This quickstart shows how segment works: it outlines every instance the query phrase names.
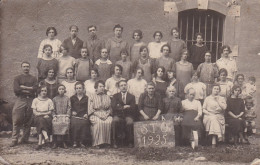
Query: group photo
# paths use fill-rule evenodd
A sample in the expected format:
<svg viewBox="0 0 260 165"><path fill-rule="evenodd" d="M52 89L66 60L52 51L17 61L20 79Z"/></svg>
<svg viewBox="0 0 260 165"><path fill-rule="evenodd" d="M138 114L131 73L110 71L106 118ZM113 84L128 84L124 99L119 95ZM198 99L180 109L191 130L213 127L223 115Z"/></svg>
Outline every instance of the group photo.
<svg viewBox="0 0 260 165"><path fill-rule="evenodd" d="M134 2L104 2L108 7L98 15L93 13L94 9L99 9L98 2L88 1L71 2L67 1L62 2L53 0L48 2L21 2L20 4L43 9L29 21L29 14L35 11L22 11L26 16L14 16L18 23L25 22L20 28L26 32L29 26L34 29L31 34L21 33L13 33L7 28L9 23L2 21L2 31L9 31L9 37L17 36L17 40L9 41L8 36L2 35L1 70L7 72L2 74L1 89L1 115L0 119L1 131L13 131L6 137L0 137L0 145L3 149L0 163L9 164L47 163L52 164L128 164L136 163L145 164L155 163L157 160L166 161L162 164L173 163L188 164L200 161L209 164L218 162L249 163L260 163L258 123L258 77L258 50L247 40L243 40L243 6L253 5L245 2L224 0L220 2L206 0L190 2L183 0L149 2L145 0L138 2L139 7L133 7L130 17L122 5L134 5ZM62 6L71 6L58 12L67 11L66 16L54 21L41 20L56 14L50 8ZM150 11L154 18L143 19L149 7L162 12L156 17L156 12ZM4 13L20 3L3 2L1 7L6 6ZM10 55L5 61L5 54L13 52L21 51L19 58ZM24 153L24 157L13 159L11 153L19 153L21 149ZM42 158L26 161L28 152ZM120 6L121 8L116 13L122 16L105 13ZM83 24L80 20L85 18L72 11L82 11L87 19ZM123 153L127 159L124 163L117 157L118 153ZM54 152L65 158L47 158ZM102 24L103 17L112 18L106 24ZM15 42L24 46L24 53L18 45L15 49ZM29 38L33 37L28 44L21 38ZM180 156L182 152L193 155L186 157ZM153 25L149 20L159 20ZM101 153L112 158L102 158ZM46 16L40 16L40 12L46 12ZM234 10L238 11L242 13L230 13ZM71 153L76 153L75 161ZM240 28L232 25L237 22ZM86 10L79 7L86 5ZM141 17L134 20L134 15ZM87 20L96 17L95 21ZM11 43L14 50L9 49ZM245 152L243 157L237 156ZM38 28L42 21L44 25ZM144 9L142 17L141 7ZM2 18L8 18L4 14Z"/></svg>

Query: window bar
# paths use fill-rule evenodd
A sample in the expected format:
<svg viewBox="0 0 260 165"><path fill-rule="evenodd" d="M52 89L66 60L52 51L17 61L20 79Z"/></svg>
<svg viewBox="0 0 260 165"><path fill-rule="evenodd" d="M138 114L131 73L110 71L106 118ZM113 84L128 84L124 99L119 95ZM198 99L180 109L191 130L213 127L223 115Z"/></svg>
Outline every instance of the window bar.
<svg viewBox="0 0 260 165"><path fill-rule="evenodd" d="M188 16L187 14L187 18L186 31L186 45L188 41Z"/></svg>
<svg viewBox="0 0 260 165"><path fill-rule="evenodd" d="M207 13L205 16L205 30L204 41L206 46L207 41L205 40L207 39L206 36L207 32L206 34L207 30Z"/></svg>
<svg viewBox="0 0 260 165"><path fill-rule="evenodd" d="M217 26L217 39L216 52L216 61L217 61L219 54L218 55L219 43L219 30L220 26L219 28L220 24L220 19L218 15Z"/></svg>
<svg viewBox="0 0 260 165"><path fill-rule="evenodd" d="M182 17L180 17L180 37L182 40Z"/></svg>
<svg viewBox="0 0 260 165"><path fill-rule="evenodd" d="M194 15L193 13L193 19L192 32L192 40L191 38L192 42L193 45L194 41L193 43L194 36L194 30L195 26L194 28L195 24L195 20Z"/></svg>
<svg viewBox="0 0 260 165"><path fill-rule="evenodd" d="M212 45L213 39L212 41L213 37L213 16L211 16L211 33L210 46L210 51L212 51Z"/></svg>
<svg viewBox="0 0 260 165"><path fill-rule="evenodd" d="M201 16L199 12L199 32L200 34L201 24Z"/></svg>

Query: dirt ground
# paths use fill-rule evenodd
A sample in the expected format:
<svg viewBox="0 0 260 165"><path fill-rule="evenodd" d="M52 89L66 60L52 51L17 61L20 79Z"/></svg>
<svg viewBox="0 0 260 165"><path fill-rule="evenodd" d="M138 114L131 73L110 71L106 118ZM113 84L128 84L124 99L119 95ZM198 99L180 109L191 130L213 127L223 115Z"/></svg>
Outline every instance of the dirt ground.
<svg viewBox="0 0 260 165"><path fill-rule="evenodd" d="M168 165L172 164L179 165L183 164L187 165L192 164L204 165L209 164L217 165L219 164L223 165L238 164L248 164L257 157L252 157L244 160L243 155L238 156L240 160L233 160L238 158L233 155L244 153L257 152L260 144L260 136L258 135L250 138L251 145L237 146L221 145L214 151L210 146L204 147L200 147L198 151L194 151L189 147L176 147L175 150L171 149L162 149L165 151L152 149L153 154L157 154L152 157L148 152L144 154L147 150L132 148L107 149L80 148L72 149L74 148L65 149L61 148L53 149L46 147L39 151L34 150L37 143L35 138L30 138L31 144L23 145L19 145L11 149L9 145L11 142L10 138L6 137L0 137L0 147L1 145L0 154L0 163L5 164L1 161L1 157L7 162L11 164L28 164L35 165L42 164L40 165L57 164L74 164L85 165L92 164L90 165L109 164L117 164L121 165L136 164L145 165L143 164L156 165L163 164ZM176 158L168 158L164 161L163 154L164 152ZM202 161L196 160L203 156L206 160ZM219 153L215 156L214 158L214 153Z"/></svg>

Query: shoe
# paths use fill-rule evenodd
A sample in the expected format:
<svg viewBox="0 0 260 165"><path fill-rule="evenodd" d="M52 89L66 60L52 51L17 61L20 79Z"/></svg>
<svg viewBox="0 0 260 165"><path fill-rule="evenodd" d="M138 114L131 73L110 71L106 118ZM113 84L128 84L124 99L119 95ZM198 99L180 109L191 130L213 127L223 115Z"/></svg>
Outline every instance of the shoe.
<svg viewBox="0 0 260 165"><path fill-rule="evenodd" d="M20 144L27 144L30 143L26 140L22 139L17 143Z"/></svg>
<svg viewBox="0 0 260 165"><path fill-rule="evenodd" d="M212 148L216 148L216 144L212 144Z"/></svg>
<svg viewBox="0 0 260 165"><path fill-rule="evenodd" d="M73 148L77 148L78 146L76 142L73 143Z"/></svg>
<svg viewBox="0 0 260 165"><path fill-rule="evenodd" d="M17 143L16 141L12 141L12 144L11 142L10 147L14 147L18 144Z"/></svg>
<svg viewBox="0 0 260 165"><path fill-rule="evenodd" d="M42 145L36 145L38 146L34 149L39 150L42 148Z"/></svg>
<svg viewBox="0 0 260 165"><path fill-rule="evenodd" d="M66 143L64 141L63 145L64 149L68 149L68 147Z"/></svg>
<svg viewBox="0 0 260 165"><path fill-rule="evenodd" d="M96 146L91 147L94 149L100 149L100 146L98 145Z"/></svg>
<svg viewBox="0 0 260 165"><path fill-rule="evenodd" d="M53 144L52 149L56 149L57 148L57 144L55 142L54 145Z"/></svg>
<svg viewBox="0 0 260 165"><path fill-rule="evenodd" d="M113 148L116 149L119 147L115 144L113 144Z"/></svg>
<svg viewBox="0 0 260 165"><path fill-rule="evenodd" d="M82 143L81 143L78 145L82 148L83 148L87 147Z"/></svg>

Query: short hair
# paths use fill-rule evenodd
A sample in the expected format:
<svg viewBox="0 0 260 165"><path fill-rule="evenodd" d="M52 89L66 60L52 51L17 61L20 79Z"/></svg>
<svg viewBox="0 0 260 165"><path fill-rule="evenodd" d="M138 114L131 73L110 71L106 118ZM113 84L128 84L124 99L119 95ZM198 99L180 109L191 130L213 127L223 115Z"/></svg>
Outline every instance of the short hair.
<svg viewBox="0 0 260 165"><path fill-rule="evenodd" d="M172 72L174 77L176 78L176 74L174 70L170 69L166 70L166 74L168 72ZM168 74L166 77L167 81L170 81L168 77Z"/></svg>
<svg viewBox="0 0 260 165"><path fill-rule="evenodd" d="M88 27L88 32L89 30L89 29L94 27L97 31L97 27L95 25L91 25L89 26Z"/></svg>
<svg viewBox="0 0 260 165"><path fill-rule="evenodd" d="M173 30L176 30L179 34L179 28L177 27L173 27L170 32L171 35L173 35Z"/></svg>
<svg viewBox="0 0 260 165"><path fill-rule="evenodd" d="M245 105L250 103L253 107L254 105L254 101L252 97L251 96L247 96L244 100L245 100Z"/></svg>
<svg viewBox="0 0 260 165"><path fill-rule="evenodd" d="M80 49L82 52L82 49L86 49L87 50L87 54L89 57L89 51L87 47L83 47Z"/></svg>
<svg viewBox="0 0 260 165"><path fill-rule="evenodd" d="M226 49L227 48L230 54L231 52L232 54L232 51L229 45L223 45L221 48L221 52L219 53L223 53L224 49Z"/></svg>
<svg viewBox="0 0 260 165"><path fill-rule="evenodd" d="M97 89L99 84L101 84L105 86L105 82L103 80L99 80L95 82L94 88Z"/></svg>
<svg viewBox="0 0 260 165"><path fill-rule="evenodd" d="M21 68L23 64L28 64L30 67L30 63L27 61L23 61L21 64Z"/></svg>
<svg viewBox="0 0 260 165"><path fill-rule="evenodd" d="M138 30L134 30L133 33L132 37L134 40L134 36L136 32L140 37L141 40L143 38L143 34L141 30L137 29Z"/></svg>
<svg viewBox="0 0 260 165"><path fill-rule="evenodd" d="M126 49L122 49L120 52L120 57L122 54L126 54L128 57L128 51Z"/></svg>
<svg viewBox="0 0 260 165"><path fill-rule="evenodd" d="M194 93L196 93L196 90L192 87L191 87L186 90L186 94L189 94L190 92L190 90L194 90Z"/></svg>
<svg viewBox="0 0 260 165"><path fill-rule="evenodd" d="M75 76L74 71L75 70L71 67L69 67L66 69L65 76L67 79L67 72L68 70L72 70L73 74L73 78Z"/></svg>
<svg viewBox="0 0 260 165"><path fill-rule="evenodd" d="M146 45L142 45L139 50L139 54L141 52L145 49L147 49L147 50L149 54L149 50L147 46Z"/></svg>
<svg viewBox="0 0 260 165"><path fill-rule="evenodd" d="M185 51L186 53L187 51L187 55L189 58L189 51L186 49L182 49L181 52L181 57Z"/></svg>
<svg viewBox="0 0 260 165"><path fill-rule="evenodd" d="M49 47L51 48L51 51L53 51L53 49L51 45L49 44L45 44L43 47L42 51L44 54L44 49L45 49Z"/></svg>
<svg viewBox="0 0 260 165"><path fill-rule="evenodd" d="M219 76L221 73L225 73L226 77L228 74L228 73L226 69L225 68L221 68L219 71Z"/></svg>
<svg viewBox="0 0 260 165"><path fill-rule="evenodd" d="M219 84L216 83L212 84L212 91L214 87L216 86L220 89L218 90L221 91L221 88Z"/></svg>
<svg viewBox="0 0 260 165"><path fill-rule="evenodd" d="M212 52L209 50L208 49L205 53L205 56L208 52L212 57Z"/></svg>
<svg viewBox="0 0 260 165"><path fill-rule="evenodd" d="M77 84L78 85L82 85L83 89L85 89L85 86L83 82L79 81L77 81L74 86L75 91L76 89Z"/></svg>
<svg viewBox="0 0 260 165"><path fill-rule="evenodd" d="M144 72L143 68L139 67L137 67L135 71L135 75L136 75L138 70L141 70L142 74L141 72L142 76L144 76Z"/></svg>
<svg viewBox="0 0 260 165"><path fill-rule="evenodd" d="M40 94L42 89L45 88L47 89L47 93L48 95L48 90L47 86L43 84L44 85L40 85L37 89L37 95L39 95Z"/></svg>
<svg viewBox="0 0 260 165"><path fill-rule="evenodd" d="M97 75L98 78L100 76L99 73L98 69L94 67L95 68L91 68L90 70L90 74L91 76L91 71L94 71Z"/></svg>
<svg viewBox="0 0 260 165"><path fill-rule="evenodd" d="M147 87L150 86L151 86L155 87L155 83L151 81L147 83Z"/></svg>
<svg viewBox="0 0 260 165"><path fill-rule="evenodd" d="M169 53L171 53L171 48L168 44L164 44L161 48L160 50L162 54L163 50L163 48L166 47L170 48L169 49Z"/></svg>
<svg viewBox="0 0 260 165"><path fill-rule="evenodd" d="M164 67L163 66L159 66L159 68L158 66L154 74L155 79L158 75L157 74L158 69L162 69L162 71L164 75L163 76L165 75L165 71L166 71Z"/></svg>
<svg viewBox="0 0 260 165"><path fill-rule="evenodd" d="M115 74L115 68L118 67L122 74L123 68L121 65L117 64L115 66L114 64L114 68L113 66L111 71L112 75Z"/></svg>
<svg viewBox="0 0 260 165"><path fill-rule="evenodd" d="M54 31L54 36L58 36L56 35L58 34L56 28L54 27L48 27L46 31L46 36L48 36L49 31L52 30Z"/></svg>
<svg viewBox="0 0 260 165"><path fill-rule="evenodd" d="M75 27L78 32L79 30L78 26L74 25L71 25L69 28L70 32L72 28Z"/></svg>
<svg viewBox="0 0 260 165"><path fill-rule="evenodd" d="M237 74L235 77L234 82L238 81L238 77L241 77L239 76L243 77L244 80L245 78L244 74Z"/></svg>
<svg viewBox="0 0 260 165"><path fill-rule="evenodd" d="M66 89L65 85L61 84L58 84L57 91L58 94L58 90L60 86L61 88L61 86L65 88L65 92L64 93L68 92L66 90Z"/></svg>
<svg viewBox="0 0 260 165"><path fill-rule="evenodd" d="M163 33L160 31L155 31L153 35L153 38L155 38L156 34L159 33L162 39L163 37Z"/></svg>
<svg viewBox="0 0 260 165"><path fill-rule="evenodd" d="M256 82L256 78L254 76L250 76L248 79L251 81Z"/></svg>
<svg viewBox="0 0 260 165"><path fill-rule="evenodd" d="M234 91L239 88L240 90L240 95L242 92L242 88L238 85L234 85L231 89L231 93L234 94Z"/></svg>
<svg viewBox="0 0 260 165"><path fill-rule="evenodd" d="M195 34L195 36L194 40L196 40L198 36L202 36L200 37L204 38L202 33L199 32Z"/></svg>
<svg viewBox="0 0 260 165"><path fill-rule="evenodd" d="M120 87L119 86L121 82L125 82L127 85L127 80L123 79L121 80L120 80L116 83L116 87Z"/></svg>
<svg viewBox="0 0 260 165"><path fill-rule="evenodd" d="M54 72L54 78L56 78L57 74L57 70L52 67L48 67L48 69L47 67L44 73L45 77L49 76L48 75L48 72L51 70L55 71Z"/></svg>
<svg viewBox="0 0 260 165"><path fill-rule="evenodd" d="M116 24L113 28L113 30L114 32L116 28L120 28L123 32L123 28L120 24Z"/></svg>
<svg viewBox="0 0 260 165"><path fill-rule="evenodd" d="M171 85L167 87L166 91L167 95L171 89L172 91L172 89L176 92L177 91L175 87Z"/></svg>

